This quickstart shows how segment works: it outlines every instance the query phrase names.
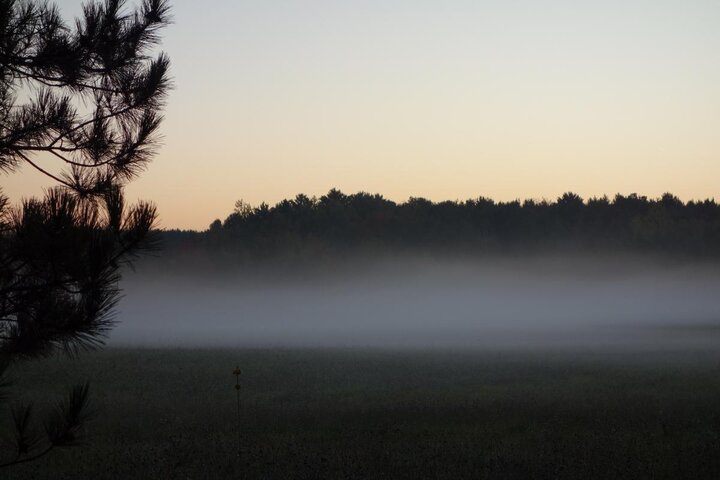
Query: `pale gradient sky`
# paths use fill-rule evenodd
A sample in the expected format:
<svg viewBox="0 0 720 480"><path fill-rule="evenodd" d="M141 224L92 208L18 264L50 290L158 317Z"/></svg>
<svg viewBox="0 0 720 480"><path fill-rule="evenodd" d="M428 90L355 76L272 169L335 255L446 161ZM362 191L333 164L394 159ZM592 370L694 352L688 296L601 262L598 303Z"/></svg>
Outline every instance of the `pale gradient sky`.
<svg viewBox="0 0 720 480"><path fill-rule="evenodd" d="M334 186L348 193L360 190L377 192L399 202L415 195L437 200L488 196L501 200L532 197L553 199L569 189L585 196L634 192L655 197L668 190L684 199L717 197L720 167L720 1L716 0L547 0L528 0L206 1L174 1L175 24L165 31L164 49L171 57L176 88L170 96L163 128L164 146L146 173L128 187L128 196L157 202L163 228L205 228L215 218L225 218L239 198L251 203L274 202L301 192L319 196ZM2 187L14 199L39 192L45 180L26 169L2 179ZM79 10L79 2L60 0L62 11L74 16Z"/></svg>

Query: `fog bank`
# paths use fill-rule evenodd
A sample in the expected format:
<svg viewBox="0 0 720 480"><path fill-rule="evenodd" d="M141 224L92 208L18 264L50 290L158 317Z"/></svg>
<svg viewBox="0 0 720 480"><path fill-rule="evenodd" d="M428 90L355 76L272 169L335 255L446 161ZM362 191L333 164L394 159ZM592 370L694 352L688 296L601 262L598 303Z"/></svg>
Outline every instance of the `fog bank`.
<svg viewBox="0 0 720 480"><path fill-rule="evenodd" d="M545 258L527 259L409 260L349 263L304 271L260 270L230 278L210 275L166 275L141 271L126 275L122 283L126 295L119 306L118 325L111 335L109 345L261 347L368 347L557 348L620 347L641 348L714 347L720 344L720 271L717 264L656 262L646 259L618 258Z"/></svg>

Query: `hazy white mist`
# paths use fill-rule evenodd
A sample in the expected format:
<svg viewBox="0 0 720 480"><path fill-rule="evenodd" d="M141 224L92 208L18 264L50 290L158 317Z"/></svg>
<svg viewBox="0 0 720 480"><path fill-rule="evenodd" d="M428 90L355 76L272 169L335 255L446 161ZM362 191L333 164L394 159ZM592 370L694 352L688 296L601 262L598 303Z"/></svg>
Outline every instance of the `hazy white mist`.
<svg viewBox="0 0 720 480"><path fill-rule="evenodd" d="M117 328L111 333L110 345L341 347L349 346L392 347L571 348L606 347L671 348L690 345L712 348L720 339L720 269L714 264L671 263L623 258L580 259L574 258L505 259L489 260L430 260L345 263L335 269L255 271L233 277L208 274L161 274L142 271L126 275L123 284L126 295L120 305Z"/></svg>

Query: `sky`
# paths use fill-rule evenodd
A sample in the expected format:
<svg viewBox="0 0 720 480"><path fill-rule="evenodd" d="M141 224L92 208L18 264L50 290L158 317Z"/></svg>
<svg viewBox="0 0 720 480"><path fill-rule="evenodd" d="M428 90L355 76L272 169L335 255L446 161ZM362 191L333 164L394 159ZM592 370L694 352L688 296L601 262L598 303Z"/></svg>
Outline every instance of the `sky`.
<svg viewBox="0 0 720 480"><path fill-rule="evenodd" d="M335 186L347 193L370 191L400 202L411 196L440 200L491 197L498 200L554 198L570 190L584 197L634 193L657 197L668 190L685 200L717 197L720 169L720 0L542 0L387 0L343 1L219 0L203 2L180 0L172 2L174 22L164 33L163 49L171 57L175 87L169 98L162 130L163 146L147 171L127 188L128 198L150 200L158 204L161 227L204 229L216 218L226 218L238 198L254 205L274 202L302 193L320 196ZM14 200L40 193L47 179L27 168L1 179L4 192ZM80 2L59 0L61 11L68 17L78 15Z"/></svg>

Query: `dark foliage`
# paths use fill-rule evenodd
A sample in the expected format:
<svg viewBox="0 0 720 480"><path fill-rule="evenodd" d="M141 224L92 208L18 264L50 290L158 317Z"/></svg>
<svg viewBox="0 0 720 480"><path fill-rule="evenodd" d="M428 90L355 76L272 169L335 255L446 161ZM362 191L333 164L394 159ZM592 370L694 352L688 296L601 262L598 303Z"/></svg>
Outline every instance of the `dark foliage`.
<svg viewBox="0 0 720 480"><path fill-rule="evenodd" d="M25 162L83 195L102 194L108 185L133 178L146 164L152 155L155 137L161 118L158 114L168 88L168 59L163 53L153 60L146 53L158 40L158 29L167 24L168 6L164 0L147 0L133 13L124 12L122 0L108 0L103 3L88 2L73 29L64 22L55 6L43 3L2 0L0 6L0 170L11 171ZM56 174L31 156L42 151L61 163L62 171ZM35 93L26 103L17 104L22 87L33 86Z"/></svg>
<svg viewBox="0 0 720 480"><path fill-rule="evenodd" d="M137 253L139 248L148 246L144 241L156 214L152 205L140 204L123 213L122 198L117 191L112 194L113 208L120 208L125 221L113 225L103 213L103 205L99 202L91 202L80 198L66 190L54 189L42 200L35 199L27 200L20 209L8 213L6 232L0 239L0 261L2 265L0 316L2 320L2 340L0 352L18 358L28 358L50 354L59 348L71 353L98 346L104 333L112 326L112 309L118 298L119 263L127 260L128 253Z"/></svg>
<svg viewBox="0 0 720 480"><path fill-rule="evenodd" d="M145 167L154 152L163 104L169 87L168 58L162 53L153 58L149 55L159 40L158 31L169 23L169 8L166 0L145 0L131 12L121 0L87 3L72 26L63 20L56 6L44 2L0 0L0 170L9 175L25 164L47 175L57 186L49 189L43 199L30 199L13 208L0 193L0 377L16 361L50 355L59 350L71 354L100 346L113 321L113 309L120 296L118 284L120 267L154 243L150 234L156 218L155 207L148 202L126 207L122 187ZM0 463L14 464L36 458L54 447L76 444L86 417L88 386L74 387L67 402L38 422L32 404L19 404L13 409L14 429L11 455L0 455ZM7 379L0 386L8 387Z"/></svg>
<svg viewBox="0 0 720 480"><path fill-rule="evenodd" d="M683 202L669 193L655 200L633 194L625 196L618 194L611 200L606 197L584 200L576 194L566 193L554 202L529 200L524 201L498 202L482 197L473 200L434 202L421 198L411 198L403 203L395 203L376 194L360 193L347 195L332 189L328 194L318 198L299 195L291 200L284 200L271 207L265 204L253 208L241 201L237 202L235 211L222 222L217 219L206 232L167 231L163 233L169 251L202 254L215 258L245 260L266 258L270 256L294 256L298 258L360 250L368 252L396 252L400 251L482 253L557 251L614 251L623 250L705 256L720 254L720 206L713 200Z"/></svg>

